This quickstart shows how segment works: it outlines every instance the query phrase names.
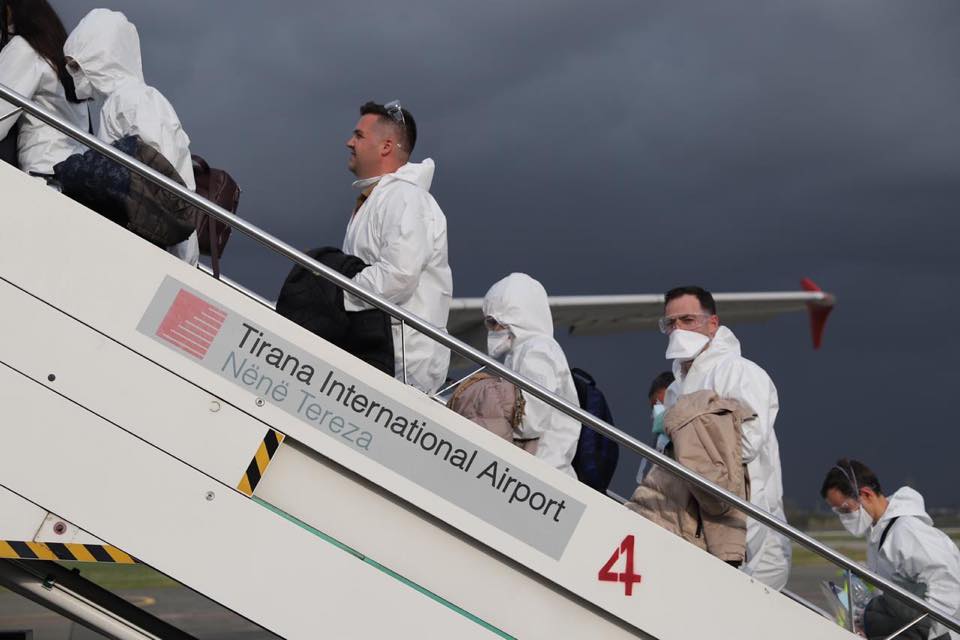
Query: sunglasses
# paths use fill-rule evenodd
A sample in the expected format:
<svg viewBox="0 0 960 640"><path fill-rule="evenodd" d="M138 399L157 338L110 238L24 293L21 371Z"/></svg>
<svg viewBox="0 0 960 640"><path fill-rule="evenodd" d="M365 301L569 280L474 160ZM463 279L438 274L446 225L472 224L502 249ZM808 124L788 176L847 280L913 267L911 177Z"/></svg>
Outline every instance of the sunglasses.
<svg viewBox="0 0 960 640"><path fill-rule="evenodd" d="M405 119L403 113L402 106L399 100L394 100L385 104L384 108L392 119L403 127L406 127Z"/></svg>

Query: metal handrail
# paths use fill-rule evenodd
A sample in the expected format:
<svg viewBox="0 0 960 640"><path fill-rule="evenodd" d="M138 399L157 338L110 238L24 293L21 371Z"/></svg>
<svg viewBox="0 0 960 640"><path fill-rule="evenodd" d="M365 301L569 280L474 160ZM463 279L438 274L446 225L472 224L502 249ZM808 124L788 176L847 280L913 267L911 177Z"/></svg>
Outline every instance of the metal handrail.
<svg viewBox="0 0 960 640"><path fill-rule="evenodd" d="M922 621L928 614L924 613L919 616L884 638L884 640L893 640L910 629L915 625Z"/></svg>
<svg viewBox="0 0 960 640"><path fill-rule="evenodd" d="M18 106L38 119L155 183L270 249L405 323L454 352L490 370L559 411L670 471L696 487L729 504L837 565L884 589L888 593L944 624L953 631L960 632L960 620L938 612L922 599L860 565L742 498L712 483L673 460L546 389L512 371L496 360L466 344L414 314L362 288L342 274L313 259L265 231L210 202L151 168L39 107L27 98L0 84L0 98Z"/></svg>
<svg viewBox="0 0 960 640"><path fill-rule="evenodd" d="M19 114L22 110L19 108L14 108L13 110L7 113L0 116L0 122Z"/></svg>

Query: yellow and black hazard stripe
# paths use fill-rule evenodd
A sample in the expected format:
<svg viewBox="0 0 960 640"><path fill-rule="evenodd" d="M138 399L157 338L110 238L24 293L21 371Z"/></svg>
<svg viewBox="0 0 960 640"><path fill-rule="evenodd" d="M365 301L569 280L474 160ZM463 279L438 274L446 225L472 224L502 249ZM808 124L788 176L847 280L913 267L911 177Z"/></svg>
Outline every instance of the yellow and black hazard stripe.
<svg viewBox="0 0 960 640"><path fill-rule="evenodd" d="M121 564L137 564L137 560L119 549L109 545L98 545L74 543L46 543L30 541L6 541L0 540L0 558L8 559L93 562Z"/></svg>
<svg viewBox="0 0 960 640"><path fill-rule="evenodd" d="M237 488L247 496L251 496L284 438L282 434L270 428L265 436L249 465Z"/></svg>

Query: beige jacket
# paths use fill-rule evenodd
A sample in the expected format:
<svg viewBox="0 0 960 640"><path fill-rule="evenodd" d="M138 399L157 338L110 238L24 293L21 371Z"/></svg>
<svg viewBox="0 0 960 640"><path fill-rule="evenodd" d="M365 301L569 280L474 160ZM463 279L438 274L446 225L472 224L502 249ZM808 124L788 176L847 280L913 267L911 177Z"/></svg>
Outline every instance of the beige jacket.
<svg viewBox="0 0 960 640"><path fill-rule="evenodd" d="M749 498L749 480L742 460L741 439L742 423L755 417L754 412L738 401L719 398L714 391L704 390L681 397L664 417L664 427L673 444L675 457L682 464L699 475L745 499ZM746 536L746 515L708 494L691 486L665 469L654 467L634 493L627 506L654 522L725 561L745 562Z"/></svg>
<svg viewBox="0 0 960 640"><path fill-rule="evenodd" d="M455 412L469 419L504 439L512 442L531 453L536 454L537 439L521 439L521 424L525 407L525 401L521 391L512 384L500 378L481 372L462 382L448 402L448 407Z"/></svg>

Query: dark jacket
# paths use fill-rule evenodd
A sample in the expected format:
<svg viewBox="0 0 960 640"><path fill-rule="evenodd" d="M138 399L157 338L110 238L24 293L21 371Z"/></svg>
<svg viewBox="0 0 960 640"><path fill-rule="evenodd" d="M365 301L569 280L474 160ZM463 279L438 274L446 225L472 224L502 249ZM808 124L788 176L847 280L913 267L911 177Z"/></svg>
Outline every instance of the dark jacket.
<svg viewBox="0 0 960 640"><path fill-rule="evenodd" d="M619 457L619 447L616 442L596 432L587 425L582 426L572 465L580 481L605 494L612 480ZM572 368L571 373L577 393L580 407L609 424L614 425L612 413L605 397L590 374L579 368Z"/></svg>
<svg viewBox="0 0 960 640"><path fill-rule="evenodd" d="M919 616L919 612L913 609L908 605L892 597L880 594L867 603L864 613L863 622L864 632L869 640L878 640L886 638ZM929 619L925 619L896 637L900 640L925 640L930 636L931 624ZM948 634L945 640L949 640Z"/></svg>
<svg viewBox="0 0 960 640"><path fill-rule="evenodd" d="M171 193L94 150L89 150L82 154L75 154L54 166L54 173L63 190L64 194L110 219L156 245L165 248L186 240L194 230L197 214L202 212ZM165 157L137 136L127 136L112 143L116 148L182 185L184 181Z"/></svg>
<svg viewBox="0 0 960 640"><path fill-rule="evenodd" d="M18 155L18 147L19 121L20 115L10 117L17 118L18 122L12 127L4 138L0 140L0 160L13 166L19 168ZM5 16L0 14L0 51L7 44L8 40L6 29ZM2 13L4 7L4 3L0 3L0 13ZM5 107L12 108L12 105L5 104ZM0 118L7 113L0 113Z"/></svg>
<svg viewBox="0 0 960 640"><path fill-rule="evenodd" d="M343 290L331 282L310 272L299 265L295 265L287 277L279 294L276 307L278 313L389 375L394 376L394 353L390 317L378 308L353 312L344 311ZM344 254L340 249L325 247L308 251L310 257L350 278L369 265L356 257Z"/></svg>

